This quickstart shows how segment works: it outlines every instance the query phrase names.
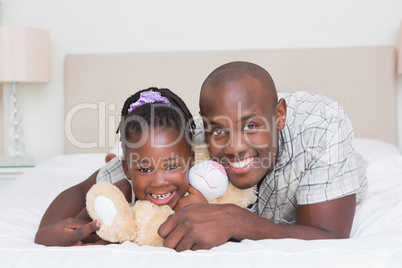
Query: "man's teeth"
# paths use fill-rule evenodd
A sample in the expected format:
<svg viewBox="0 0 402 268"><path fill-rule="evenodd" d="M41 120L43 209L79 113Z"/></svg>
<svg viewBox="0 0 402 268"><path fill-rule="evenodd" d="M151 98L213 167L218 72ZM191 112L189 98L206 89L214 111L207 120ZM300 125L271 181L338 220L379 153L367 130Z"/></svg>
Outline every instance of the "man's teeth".
<svg viewBox="0 0 402 268"><path fill-rule="evenodd" d="M247 165L251 163L253 160L253 158L248 158L246 159L241 161L235 162L231 162L230 165L236 168L243 168Z"/></svg>
<svg viewBox="0 0 402 268"><path fill-rule="evenodd" d="M161 195L151 194L151 196L155 199L164 199L169 197L172 193L169 193Z"/></svg>

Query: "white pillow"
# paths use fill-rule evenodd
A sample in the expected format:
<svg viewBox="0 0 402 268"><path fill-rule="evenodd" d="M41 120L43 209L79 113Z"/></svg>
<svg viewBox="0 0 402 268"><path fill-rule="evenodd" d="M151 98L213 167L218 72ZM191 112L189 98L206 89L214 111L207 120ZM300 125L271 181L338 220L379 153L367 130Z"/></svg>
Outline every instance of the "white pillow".
<svg viewBox="0 0 402 268"><path fill-rule="evenodd" d="M382 158L395 155L400 155L401 153L399 149L394 145L387 142L382 141L373 139L355 139L354 142L354 146L357 152L359 152L369 163Z"/></svg>

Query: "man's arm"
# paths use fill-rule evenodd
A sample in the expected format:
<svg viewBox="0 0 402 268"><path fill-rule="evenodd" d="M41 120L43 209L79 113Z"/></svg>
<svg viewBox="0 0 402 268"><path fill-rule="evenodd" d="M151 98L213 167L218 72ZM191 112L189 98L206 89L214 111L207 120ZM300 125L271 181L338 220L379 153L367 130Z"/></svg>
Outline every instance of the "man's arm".
<svg viewBox="0 0 402 268"><path fill-rule="evenodd" d="M268 239L291 238L304 239L308 240L313 239L330 239L345 238L349 237L355 211L356 199L355 194L330 201L316 204L299 206L297 210L296 225L278 225L249 211L231 204L214 205L208 204L192 204L182 209L170 216L164 224L162 224L159 230L159 235L165 239L164 246L176 249L177 251L203 249L208 249L223 244L232 238L238 240L249 239L253 240Z"/></svg>

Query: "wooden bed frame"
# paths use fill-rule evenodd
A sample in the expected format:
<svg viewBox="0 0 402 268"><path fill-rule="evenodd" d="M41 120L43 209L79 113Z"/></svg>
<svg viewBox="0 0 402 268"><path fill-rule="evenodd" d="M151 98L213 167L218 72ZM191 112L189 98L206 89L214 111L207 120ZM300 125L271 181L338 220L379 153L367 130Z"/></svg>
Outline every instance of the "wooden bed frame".
<svg viewBox="0 0 402 268"><path fill-rule="evenodd" d="M355 129L355 137L377 139L397 145L396 50L392 47L353 47L349 48L322 48L300 49L222 51L171 52L147 53L67 55L65 59L64 69L65 85L65 153L83 153L106 152L115 144L116 137L115 132L122 106L127 97L137 91L151 86L167 87L178 93L188 105L193 114L198 114L198 97L201 84L210 72L221 64L236 60L249 61L261 65L271 74L279 92L308 91L327 96L339 101L351 119Z"/></svg>

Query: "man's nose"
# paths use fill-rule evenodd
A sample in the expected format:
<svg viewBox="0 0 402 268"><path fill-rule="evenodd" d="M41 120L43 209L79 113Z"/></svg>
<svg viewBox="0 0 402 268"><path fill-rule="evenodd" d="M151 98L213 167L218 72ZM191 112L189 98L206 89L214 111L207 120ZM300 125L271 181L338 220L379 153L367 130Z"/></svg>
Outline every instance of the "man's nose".
<svg viewBox="0 0 402 268"><path fill-rule="evenodd" d="M231 133L229 138L229 142L227 144L224 149L225 154L237 154L246 150L247 150L247 143L246 143L244 135L241 134L243 133Z"/></svg>

